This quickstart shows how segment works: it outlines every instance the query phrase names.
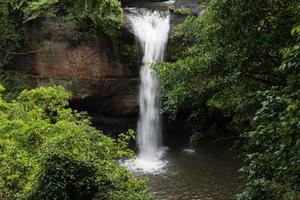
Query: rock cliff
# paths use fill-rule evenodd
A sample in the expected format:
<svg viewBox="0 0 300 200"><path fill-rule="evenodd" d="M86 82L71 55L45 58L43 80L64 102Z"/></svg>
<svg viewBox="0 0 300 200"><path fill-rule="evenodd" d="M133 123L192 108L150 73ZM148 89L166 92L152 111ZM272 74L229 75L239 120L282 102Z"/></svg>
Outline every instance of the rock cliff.
<svg viewBox="0 0 300 200"><path fill-rule="evenodd" d="M62 85L72 92L73 96L71 103L73 107L79 110L86 110L92 115L94 120L99 127L109 132L117 132L129 128L125 126L135 126L135 120L138 109L137 97L138 89L138 81L137 48L135 44L133 36L123 30L121 35L112 39L102 35L96 36L92 34L81 32L74 24L55 18L47 18L31 26L29 30L28 37L29 44L25 50L30 49L38 50L35 54L19 55L14 58L13 62L7 69L27 72L31 76L32 87L57 84Z"/></svg>
<svg viewBox="0 0 300 200"><path fill-rule="evenodd" d="M16 55L12 63L7 69L27 72L31 76L32 87L44 85L62 85L73 93L73 97L71 101L71 106L76 109L88 111L92 118L96 126L107 132L120 132L125 131L129 128L135 128L138 111L138 90L139 52L133 36L125 23L118 35L112 38L102 35L97 35L83 31L84 27L79 27L74 23L58 18L49 17L41 20L30 25L27 35L28 44L24 44L23 52L36 50L34 54ZM167 9L174 10L184 6L190 9L195 16L198 12L197 7L199 0L188 1L183 0L160 2L127 0L122 2L124 7L131 6L146 7L156 9ZM183 20L184 16L173 14L172 21L173 26Z"/></svg>

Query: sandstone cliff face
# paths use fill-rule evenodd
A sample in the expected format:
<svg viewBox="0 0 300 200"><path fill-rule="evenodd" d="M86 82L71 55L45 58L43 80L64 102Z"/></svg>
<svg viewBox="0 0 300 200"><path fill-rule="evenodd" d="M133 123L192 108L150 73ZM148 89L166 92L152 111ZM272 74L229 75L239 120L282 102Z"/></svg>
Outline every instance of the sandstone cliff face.
<svg viewBox="0 0 300 200"><path fill-rule="evenodd" d="M10 69L25 71L31 75L33 80L33 87L44 85L62 85L73 93L73 97L70 104L76 109L89 111L93 116L99 127L107 131L116 132L123 131L129 128L134 128L138 109L137 94L138 96L138 84L137 73L138 69L136 57L136 52L132 52L132 48L135 48L134 37L125 31L117 38L108 38L104 36L92 36L89 34L80 32L74 24L53 18L49 18L42 21L38 24L34 24L30 30L29 37L30 44L28 48L39 50L34 54L16 56L13 63L9 68ZM130 63L128 59L134 60Z"/></svg>

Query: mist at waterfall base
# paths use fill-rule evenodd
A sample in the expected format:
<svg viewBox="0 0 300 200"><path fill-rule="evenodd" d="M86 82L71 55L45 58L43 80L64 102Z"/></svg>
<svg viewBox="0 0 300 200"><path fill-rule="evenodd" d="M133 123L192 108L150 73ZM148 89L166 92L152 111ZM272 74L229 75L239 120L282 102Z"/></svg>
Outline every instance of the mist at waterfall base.
<svg viewBox="0 0 300 200"><path fill-rule="evenodd" d="M159 80L152 69L150 65L159 61L163 61L165 48L167 43L170 26L169 24L170 16L168 12L157 11L153 11L145 9L138 9L132 8L130 13L127 18L132 28L134 34L141 48L143 56L142 63L140 70L140 78L141 80L139 92L139 117L137 129L137 138L138 154L136 159L123 161L123 165L132 170L147 173L158 173L162 171L167 163L168 162L162 160L165 148L162 147L160 106L159 91Z"/></svg>

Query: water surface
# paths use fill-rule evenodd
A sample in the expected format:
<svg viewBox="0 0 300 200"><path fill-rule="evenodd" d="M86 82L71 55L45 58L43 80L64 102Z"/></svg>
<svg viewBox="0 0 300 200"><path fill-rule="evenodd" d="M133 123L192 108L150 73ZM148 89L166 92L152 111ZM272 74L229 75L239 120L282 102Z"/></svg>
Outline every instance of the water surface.
<svg viewBox="0 0 300 200"><path fill-rule="evenodd" d="M164 171L159 174L138 174L139 177L144 177L148 179L147 182L153 195L163 200L228 200L233 199L234 194L237 192L241 182L238 171L240 167L240 163L230 158L212 153L203 153L187 149L188 150L169 150L165 155L164 160L169 161Z"/></svg>

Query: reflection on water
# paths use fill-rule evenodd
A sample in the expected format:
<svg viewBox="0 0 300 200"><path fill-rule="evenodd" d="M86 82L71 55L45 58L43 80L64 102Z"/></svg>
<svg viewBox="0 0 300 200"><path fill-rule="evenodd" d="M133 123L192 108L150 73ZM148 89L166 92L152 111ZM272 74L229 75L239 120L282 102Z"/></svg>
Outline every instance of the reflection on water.
<svg viewBox="0 0 300 200"><path fill-rule="evenodd" d="M145 177L154 196L164 200L228 200L233 199L234 194L237 192L241 181L239 178L238 170L240 166L238 162L228 158L223 158L213 154L200 153L191 149L184 149L186 150L168 151L166 154L165 158L168 162L166 169L162 174L139 174L138 177Z"/></svg>

